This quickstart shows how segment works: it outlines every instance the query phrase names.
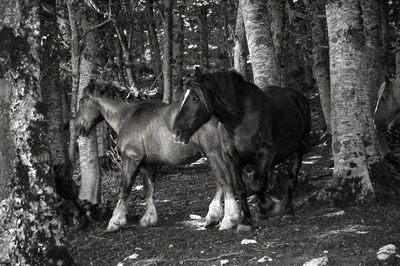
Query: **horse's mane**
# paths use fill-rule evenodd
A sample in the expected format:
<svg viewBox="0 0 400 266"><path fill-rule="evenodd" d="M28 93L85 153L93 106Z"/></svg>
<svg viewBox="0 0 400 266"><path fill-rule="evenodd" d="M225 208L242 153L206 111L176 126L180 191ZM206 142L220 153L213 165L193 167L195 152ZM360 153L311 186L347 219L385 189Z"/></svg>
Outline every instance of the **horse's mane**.
<svg viewBox="0 0 400 266"><path fill-rule="evenodd" d="M88 85L88 92L95 96L119 101L138 102L138 100L135 96L134 93L125 88L112 83L106 83L94 82L94 86Z"/></svg>
<svg viewBox="0 0 400 266"><path fill-rule="evenodd" d="M223 108L234 115L237 115L241 113L240 105L238 105L237 96L237 91L242 87L237 85L245 81L244 80L243 76L235 71L231 70L232 71L228 71L209 73L202 74L200 83L204 83L204 81L207 81L207 85L202 87L202 89L209 91L214 99L215 103L215 106L219 106ZM205 97L200 95L199 97ZM201 93L204 94L205 92Z"/></svg>

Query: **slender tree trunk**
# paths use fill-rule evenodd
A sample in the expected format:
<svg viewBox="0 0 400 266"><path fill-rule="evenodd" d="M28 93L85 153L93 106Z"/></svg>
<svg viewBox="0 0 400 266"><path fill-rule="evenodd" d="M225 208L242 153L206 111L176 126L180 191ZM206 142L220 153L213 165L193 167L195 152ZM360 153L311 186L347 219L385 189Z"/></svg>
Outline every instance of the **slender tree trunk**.
<svg viewBox="0 0 400 266"><path fill-rule="evenodd" d="M364 27L363 23L361 5L359 0L339 0L327 2L326 9L330 50L330 59L332 114L332 146L334 158L334 170L333 175L337 185L335 197L343 203L364 203L374 199L374 192L370 178L367 149L375 144L377 137L370 135L370 130L366 130L368 125L372 128L372 115L370 111L370 105L368 92L371 84L366 84L365 79L368 73L369 61L365 45L366 41L363 31Z"/></svg>
<svg viewBox="0 0 400 266"><path fill-rule="evenodd" d="M10 123L11 137L15 154L14 167L14 174L10 175L11 181L11 194L7 201L7 205L2 204L0 212L1 219L0 234L0 245L2 249L0 260L1 265L53 265L57 263L64 265L73 265L73 261L66 247L66 240L61 221L55 211L56 194L54 188L54 177L51 166L49 146L46 140L48 126L44 119L45 110L42 98L39 81L41 76L40 65L41 53L45 51L41 49L42 32L40 16L41 8L39 1L10 0L0 3L0 38L3 42L1 57L1 77L11 90L10 113Z"/></svg>
<svg viewBox="0 0 400 266"><path fill-rule="evenodd" d="M156 78L158 78L158 83L161 88L162 80L160 77L162 70L161 54L158 40L155 21L154 14L153 0L147 0L147 11L149 24L148 25L149 41L151 49L152 54L152 58L151 58L153 66L154 73Z"/></svg>
<svg viewBox="0 0 400 266"><path fill-rule="evenodd" d="M245 30L244 25L242 10L242 4L243 3L239 2L237 13L236 25L235 30L235 35L234 42L235 40L234 53L234 69L245 77L246 77L246 67L248 54L248 50Z"/></svg>
<svg viewBox="0 0 400 266"><path fill-rule="evenodd" d="M70 161L72 164L71 168L75 170L76 152L76 146L77 134L75 130L73 120L75 119L77 108L77 101L79 85L79 76L80 56L79 37L78 16L77 18L78 3L74 0L67 0L67 4L69 17L69 21L71 29L71 72L72 76L71 101L71 109L70 107L71 115L71 120L69 124L69 129L70 135L68 152Z"/></svg>
<svg viewBox="0 0 400 266"><path fill-rule="evenodd" d="M280 85L280 78L279 69L277 65L277 61L274 50L274 45L272 40L270 27L266 12L266 1L262 0L240 0L246 33L247 42L253 70L254 83L258 86L263 89L267 86L272 85Z"/></svg>
<svg viewBox="0 0 400 266"><path fill-rule="evenodd" d="M40 74L41 72L40 83L44 102L48 110L45 114L45 120L49 126L48 133L48 137L51 155L51 161L55 178L56 191L62 198L75 199L77 192L77 188L72 178L72 173L67 151L67 137L64 133L63 127L64 127L62 103L62 88L60 83L59 64L59 55L58 28L56 14L56 4L55 0L43 0L42 3L55 12L53 14L42 9L40 14L41 22L41 33L47 37L42 39L41 65Z"/></svg>
<svg viewBox="0 0 400 266"><path fill-rule="evenodd" d="M208 42L208 34L209 34L207 17L208 11L208 7L207 5L203 5L198 8L199 15L198 13L199 23L199 36L200 64L201 69L205 72L208 72L210 69L209 63Z"/></svg>
<svg viewBox="0 0 400 266"><path fill-rule="evenodd" d="M167 103L171 103L172 99L172 70L171 66L172 52L172 41L173 35L172 31L173 13L172 15L173 1L171 0L165 0L164 3L165 4L163 12L163 19L164 17L163 26L164 30L163 43L163 66L162 64L163 72L164 87L163 90L163 102Z"/></svg>
<svg viewBox="0 0 400 266"><path fill-rule="evenodd" d="M174 21L173 48L172 74L173 78L173 93L172 98L173 102L177 102L180 96L183 92L183 64L184 42L184 26L183 18L185 6L183 2L176 9L176 13L174 17Z"/></svg>
<svg viewBox="0 0 400 266"><path fill-rule="evenodd" d="M14 166L13 162L15 159L15 151L12 138L10 131L10 105L12 93L13 85L10 81L6 80L5 77L1 77L0 80L0 146L0 201L8 197L10 192L10 179L13 174L13 170ZM2 25L1 21L0 25Z"/></svg>
<svg viewBox="0 0 400 266"><path fill-rule="evenodd" d="M285 62L284 57L284 46L283 48L284 43L286 18L286 14L285 10L286 2L285 0L267 0L267 11L271 32L275 55L276 63L279 73L279 86L284 87L288 84L286 84L287 79L286 75L287 73L286 68L288 67L283 63Z"/></svg>
<svg viewBox="0 0 400 266"><path fill-rule="evenodd" d="M313 15L311 26L312 41L313 45L312 51L313 63L313 72L316 84L318 88L322 109L328 133L331 134L331 99L330 84L329 61L328 38L327 33L326 22L326 18L321 18L320 14L325 14L325 8L323 4L318 2L310 4L314 6L312 6L311 11Z"/></svg>
<svg viewBox="0 0 400 266"><path fill-rule="evenodd" d="M88 201L94 204L101 202L100 185L101 178L98 160L98 148L96 131L94 128L87 136L80 136L78 140L81 175L82 180L79 195L79 199ZM81 98L83 89L86 87L90 80L95 78L97 67L96 63L98 54L97 55L98 48L97 31L94 30L85 35L84 42L84 47L81 58L80 63L79 89L78 98ZM97 24L97 16L90 8L85 6L85 12L83 12L82 20L82 28L84 33Z"/></svg>

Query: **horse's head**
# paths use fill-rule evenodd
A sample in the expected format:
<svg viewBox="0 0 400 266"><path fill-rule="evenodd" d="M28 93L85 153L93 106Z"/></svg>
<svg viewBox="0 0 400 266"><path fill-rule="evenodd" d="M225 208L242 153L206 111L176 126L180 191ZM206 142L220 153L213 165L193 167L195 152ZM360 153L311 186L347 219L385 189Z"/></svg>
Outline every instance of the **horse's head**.
<svg viewBox="0 0 400 266"><path fill-rule="evenodd" d="M394 127L400 125L400 81L397 79L390 79L386 77L384 82L381 86L378 92L378 98L376 107L374 113L374 124L377 131L382 131L390 130Z"/></svg>
<svg viewBox="0 0 400 266"><path fill-rule="evenodd" d="M104 119L97 104L92 94L94 89L96 85L92 79L87 86L83 90L81 99L79 101L79 108L76 116L74 122L75 129L78 134L83 134L87 133L98 123Z"/></svg>
<svg viewBox="0 0 400 266"><path fill-rule="evenodd" d="M195 75L187 80L185 83L186 90L178 113L173 124L172 131L175 142L182 143L188 143L191 137L201 126L209 121L213 113L213 99L210 97L209 92L206 88L207 81L203 80L201 70L196 69Z"/></svg>

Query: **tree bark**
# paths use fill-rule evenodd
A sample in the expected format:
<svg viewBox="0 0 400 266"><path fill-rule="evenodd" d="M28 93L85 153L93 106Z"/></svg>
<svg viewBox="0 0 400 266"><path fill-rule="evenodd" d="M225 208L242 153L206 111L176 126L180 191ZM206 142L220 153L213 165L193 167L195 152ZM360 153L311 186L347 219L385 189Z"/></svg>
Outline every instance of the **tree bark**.
<svg viewBox="0 0 400 266"><path fill-rule="evenodd" d="M101 177L100 176L100 170L98 160L98 151L96 129L93 129L88 136L80 136L78 140L81 175L82 180L78 198L82 200L87 200L95 205L101 201L100 186ZM84 49L83 49L80 61L80 65L79 88L78 99L82 98L82 91L88 84L90 80L95 78L97 67L98 46L97 31L94 30L85 35L84 42ZM89 7L85 6L85 11L83 12L81 21L83 31L86 32L91 28L97 24L97 16Z"/></svg>
<svg viewBox="0 0 400 266"><path fill-rule="evenodd" d="M42 40L41 64L40 75L40 85L42 92L43 100L47 108L45 115L45 122L49 125L48 134L48 140L50 148L51 158L51 162L55 178L56 191L61 197L69 199L75 199L77 195L77 188L72 178L72 173L67 151L67 137L64 133L63 109L62 98L62 87L60 83L60 74L59 69L60 65L58 36L59 32L57 23L56 10L56 0L44 0L41 3L51 10L54 10L54 14L41 8L41 33L47 37Z"/></svg>
<svg viewBox="0 0 400 266"><path fill-rule="evenodd" d="M173 48L172 72L173 80L173 87L172 98L173 102L177 102L183 92L183 64L184 42L184 26L183 17L185 8L184 3L180 3L176 9L176 13L174 17L174 21Z"/></svg>
<svg viewBox="0 0 400 266"><path fill-rule="evenodd" d="M158 83L161 88L162 86L162 79L160 76L162 72L162 67L161 54L158 40L155 21L154 14L153 0L148 0L147 3L148 20L149 22L148 27L149 41L151 49L152 54L151 58L154 72L156 78L158 78Z"/></svg>
<svg viewBox="0 0 400 266"><path fill-rule="evenodd" d="M163 21L163 27L164 31L163 40L163 66L162 64L163 72L164 87L163 90L163 102L167 103L171 103L172 99L172 70L171 66L172 54L172 41L173 35L172 31L173 13L172 15L173 1L171 0L164 0Z"/></svg>
<svg viewBox="0 0 400 266"><path fill-rule="evenodd" d="M274 48L274 52L277 66L279 74L279 86L284 87L286 86L287 78L286 76L287 72L284 57L284 43L286 18L286 14L285 9L286 1L280 0L267 0L267 10L272 38Z"/></svg>
<svg viewBox="0 0 400 266"><path fill-rule="evenodd" d="M0 201L8 197L10 192L10 178L13 174L13 170L14 166L13 162L15 159L15 152L14 148L12 144L12 140L10 130L10 105L13 87L11 82L7 81L1 72L0 83L0 148Z"/></svg>
<svg viewBox="0 0 400 266"><path fill-rule="evenodd" d="M78 17L77 16L78 3L74 0L67 0L67 4L69 17L69 21L71 29L71 72L72 76L71 97L71 109L70 107L71 115L71 119L69 125L69 130L70 134L69 145L68 151L69 159L72 165L71 168L75 170L76 152L76 147L77 133L75 130L73 121L75 118L77 110L77 101L79 86L79 76L80 58L79 35Z"/></svg>
<svg viewBox="0 0 400 266"><path fill-rule="evenodd" d="M234 41L235 42L234 51L234 69L239 73L243 75L243 77L246 77L246 67L248 54L248 50L245 30L244 25L242 10L242 5L240 1L239 3L237 13Z"/></svg>
<svg viewBox="0 0 400 266"><path fill-rule="evenodd" d="M208 42L208 34L209 34L207 17L208 11L208 6L206 5L201 5L203 6L199 6L198 10L199 14L198 13L199 23L199 49L200 53L199 55L200 63L200 67L203 71L204 72L209 72L210 68L209 63Z"/></svg>
<svg viewBox="0 0 400 266"><path fill-rule="evenodd" d="M239 0L242 6L244 23L245 27L247 42L253 71L254 83L258 86L263 89L267 86L272 85L280 86L280 75L274 50L274 46L271 34L270 25L265 12L266 8L266 1L260 0Z"/></svg>
<svg viewBox="0 0 400 266"><path fill-rule="evenodd" d="M0 206L0 245L1 251L0 264L19 265L73 265L73 261L66 246L66 240L61 221L55 211L56 194L54 188L54 176L52 171L49 147L47 141L48 126L44 119L45 110L39 83L40 77L41 53L45 51L41 50L42 31L40 18L41 8L39 1L12 0L0 2L0 38L3 42L1 57L2 66L0 75L11 88L10 115L10 123L11 137L15 154L14 167L14 174L10 175L11 181L11 194L7 201Z"/></svg>
<svg viewBox="0 0 400 266"><path fill-rule="evenodd" d="M331 94L332 106L332 147L334 158L334 166L333 177L337 182L334 197L341 202L351 204L368 202L374 200L374 190L371 184L367 149L376 145L376 136L372 135L368 127L372 127L372 116L368 92L371 88L371 84L366 84L365 77L369 72L369 60L366 47L366 38L363 31L364 28L360 0L336 0L327 3L326 10L330 51Z"/></svg>
<svg viewBox="0 0 400 266"><path fill-rule="evenodd" d="M321 18L320 14L325 14L325 8L323 4L318 1L312 4L311 11L313 15L311 25L312 42L313 46L312 50L313 64L313 72L316 84L318 88L322 109L328 133L331 134L331 99L330 84L329 61L328 39L327 32L326 18Z"/></svg>

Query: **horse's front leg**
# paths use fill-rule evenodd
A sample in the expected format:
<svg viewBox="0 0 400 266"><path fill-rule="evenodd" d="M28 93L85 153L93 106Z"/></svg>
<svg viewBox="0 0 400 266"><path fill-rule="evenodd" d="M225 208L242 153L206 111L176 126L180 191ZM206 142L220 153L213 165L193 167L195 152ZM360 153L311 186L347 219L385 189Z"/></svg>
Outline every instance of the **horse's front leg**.
<svg viewBox="0 0 400 266"><path fill-rule="evenodd" d="M208 212L206 216L206 222L205 227L212 225L220 223L218 222L223 218L224 212L223 214L222 201L222 194L223 192L222 187L219 180L217 180L217 189L212 201L209 206Z"/></svg>
<svg viewBox="0 0 400 266"><path fill-rule="evenodd" d="M143 181L145 193L146 201L146 210L143 216L140 220L140 225L143 227L155 226L158 220L157 212L154 204L155 184L155 175L156 167L154 166L147 166L143 167L144 173Z"/></svg>
<svg viewBox="0 0 400 266"><path fill-rule="evenodd" d="M124 155L122 157L122 172L123 176L120 184L119 191L119 199L117 204L113 212L112 218L110 220L107 229L108 233L109 232L115 231L119 229L127 223L126 216L126 202L131 190L134 181L139 169L139 165L141 160L136 158L132 158Z"/></svg>

